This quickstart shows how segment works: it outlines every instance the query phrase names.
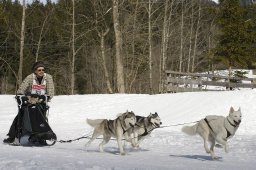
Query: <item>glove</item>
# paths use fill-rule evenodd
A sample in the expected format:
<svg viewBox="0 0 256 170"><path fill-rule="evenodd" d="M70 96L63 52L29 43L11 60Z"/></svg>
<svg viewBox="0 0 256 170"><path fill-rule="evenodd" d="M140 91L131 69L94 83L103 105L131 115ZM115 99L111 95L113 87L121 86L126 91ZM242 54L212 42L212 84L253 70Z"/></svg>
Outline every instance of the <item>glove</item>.
<svg viewBox="0 0 256 170"><path fill-rule="evenodd" d="M41 96L37 94L29 94L31 95L26 95L31 97L34 98L39 98Z"/></svg>
<svg viewBox="0 0 256 170"><path fill-rule="evenodd" d="M26 105L28 102L28 97L23 95L17 95L18 96L15 96L16 101L17 100L18 105Z"/></svg>
<svg viewBox="0 0 256 170"><path fill-rule="evenodd" d="M32 95L28 96L28 100L29 98L28 102L32 104L35 104L45 102L46 98L46 96L42 95L34 94L30 94Z"/></svg>
<svg viewBox="0 0 256 170"><path fill-rule="evenodd" d="M34 104L41 103L41 99L40 101L39 97L34 97L36 96L31 97L33 96L28 96L28 101L30 104Z"/></svg>

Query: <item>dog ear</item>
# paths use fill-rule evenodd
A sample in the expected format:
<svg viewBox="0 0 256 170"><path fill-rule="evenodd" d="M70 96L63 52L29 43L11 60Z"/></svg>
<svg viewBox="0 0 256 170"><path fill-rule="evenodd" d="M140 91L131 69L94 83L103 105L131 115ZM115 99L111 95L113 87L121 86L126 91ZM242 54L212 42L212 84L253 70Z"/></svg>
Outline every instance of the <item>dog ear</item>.
<svg viewBox="0 0 256 170"><path fill-rule="evenodd" d="M233 113L234 112L234 108L231 106L229 113Z"/></svg>
<svg viewBox="0 0 256 170"><path fill-rule="evenodd" d="M242 112L241 111L241 107L239 107L238 111Z"/></svg>
<svg viewBox="0 0 256 170"><path fill-rule="evenodd" d="M155 115L158 116L158 113L156 112L155 111Z"/></svg>

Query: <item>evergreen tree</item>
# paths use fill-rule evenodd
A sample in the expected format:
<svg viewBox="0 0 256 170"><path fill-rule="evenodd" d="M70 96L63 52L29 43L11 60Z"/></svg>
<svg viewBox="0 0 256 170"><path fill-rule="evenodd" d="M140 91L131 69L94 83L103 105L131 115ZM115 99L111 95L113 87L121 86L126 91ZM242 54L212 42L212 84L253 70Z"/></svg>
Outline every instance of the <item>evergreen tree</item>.
<svg viewBox="0 0 256 170"><path fill-rule="evenodd" d="M242 67L247 66L247 64L251 54L249 48L252 48L251 43L250 36L248 30L248 25L246 21L245 14L245 10L240 4L240 0L221 0L220 3L219 13L218 20L221 32L219 36L219 41L216 48L215 54L216 58L227 66L228 66L230 72L229 73L231 77L231 67Z"/></svg>
<svg viewBox="0 0 256 170"><path fill-rule="evenodd" d="M255 69L256 67L256 4L252 5L250 5L246 7L246 17L245 15L246 20L246 24L248 32L247 36L248 40L248 51L250 54L250 59L247 63L248 67L251 68Z"/></svg>
<svg viewBox="0 0 256 170"><path fill-rule="evenodd" d="M239 0L231 0L227 1L223 0L221 1L220 2L219 17L218 19L221 31L221 35L219 37L219 42L216 49L216 56L221 58L220 59L220 60L227 64L228 67L231 67L235 65L235 63L242 63L245 52L242 47L241 44L243 44L245 40L245 30L243 16L243 10L240 6Z"/></svg>

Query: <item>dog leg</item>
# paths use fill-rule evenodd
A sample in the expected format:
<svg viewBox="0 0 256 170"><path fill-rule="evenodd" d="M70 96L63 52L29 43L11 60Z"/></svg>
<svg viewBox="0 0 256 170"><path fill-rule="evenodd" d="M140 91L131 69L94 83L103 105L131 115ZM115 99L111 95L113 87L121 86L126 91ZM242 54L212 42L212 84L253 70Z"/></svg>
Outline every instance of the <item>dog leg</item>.
<svg viewBox="0 0 256 170"><path fill-rule="evenodd" d="M137 131L136 133L135 131L132 137L132 146L135 148L139 148L138 135Z"/></svg>
<svg viewBox="0 0 256 170"><path fill-rule="evenodd" d="M219 157L215 156L214 148L215 144L215 140L213 136L212 136L208 138L210 139L209 140L211 144L210 151L211 156L213 160L217 160L218 158Z"/></svg>
<svg viewBox="0 0 256 170"><path fill-rule="evenodd" d="M125 140L124 141L124 148L126 146L127 142L132 142L130 137L128 133L125 133L124 136Z"/></svg>
<svg viewBox="0 0 256 170"><path fill-rule="evenodd" d="M111 138L111 136L105 135L104 137L103 135L103 140L100 144L99 146L100 150L100 152L104 152L103 147L103 145L107 144Z"/></svg>
<svg viewBox="0 0 256 170"><path fill-rule="evenodd" d="M206 139L202 139L204 140L204 146L206 153L211 153L210 148L209 150L208 144Z"/></svg>
<svg viewBox="0 0 256 170"><path fill-rule="evenodd" d="M229 151L229 146L227 142L226 143L225 148L225 152L228 153Z"/></svg>
<svg viewBox="0 0 256 170"><path fill-rule="evenodd" d="M99 134L95 131L94 131L92 136L90 140L85 144L85 147L87 147L101 134Z"/></svg>
<svg viewBox="0 0 256 170"><path fill-rule="evenodd" d="M208 141L209 133L206 132L208 131L202 131L204 130L200 131L199 130L199 135L203 138L204 146L206 153L210 153L211 152L208 146L208 142L207 144Z"/></svg>
<svg viewBox="0 0 256 170"><path fill-rule="evenodd" d="M137 145L136 141L135 137L136 139L135 134L136 136L135 132L133 133L132 133L130 137L131 137L131 144L133 148L136 148L136 143Z"/></svg>
<svg viewBox="0 0 256 170"><path fill-rule="evenodd" d="M209 142L211 142L211 146L210 149L213 153L214 152L215 140L213 139Z"/></svg>
<svg viewBox="0 0 256 170"><path fill-rule="evenodd" d="M120 135L120 132L118 136L117 134L117 141L120 152L121 155L125 155L125 154L122 141L122 135ZM121 134L122 134L122 133L121 132Z"/></svg>
<svg viewBox="0 0 256 170"><path fill-rule="evenodd" d="M204 122L199 122L198 126L197 127L196 132L202 137L204 142L204 146L206 153L211 153L211 152L208 146L208 143L207 143L209 139L210 135L210 131L207 124Z"/></svg>
<svg viewBox="0 0 256 170"><path fill-rule="evenodd" d="M216 137L217 142L224 146L224 149L227 154L229 150L229 148L227 142L227 140L223 139L222 136L219 135L217 136Z"/></svg>

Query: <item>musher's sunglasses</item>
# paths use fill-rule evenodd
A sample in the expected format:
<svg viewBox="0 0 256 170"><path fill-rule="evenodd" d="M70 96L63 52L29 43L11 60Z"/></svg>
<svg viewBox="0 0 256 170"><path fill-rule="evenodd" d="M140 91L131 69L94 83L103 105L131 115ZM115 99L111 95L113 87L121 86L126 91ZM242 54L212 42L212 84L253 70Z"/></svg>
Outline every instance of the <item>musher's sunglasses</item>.
<svg viewBox="0 0 256 170"><path fill-rule="evenodd" d="M44 72L46 70L44 69L37 69L38 72L42 72L40 71Z"/></svg>

